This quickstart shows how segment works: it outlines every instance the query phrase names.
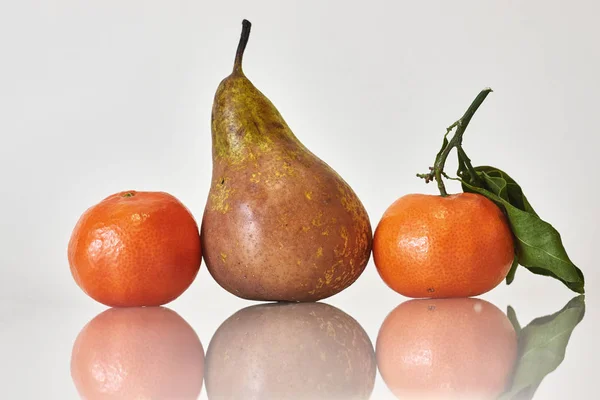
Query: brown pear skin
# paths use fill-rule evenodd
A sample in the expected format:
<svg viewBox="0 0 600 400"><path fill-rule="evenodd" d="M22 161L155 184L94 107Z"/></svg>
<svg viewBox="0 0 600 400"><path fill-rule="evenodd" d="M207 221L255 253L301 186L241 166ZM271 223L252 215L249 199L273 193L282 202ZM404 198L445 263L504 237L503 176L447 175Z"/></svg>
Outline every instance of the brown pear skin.
<svg viewBox="0 0 600 400"><path fill-rule="evenodd" d="M370 257L372 233L368 214L352 189L334 170L308 150L295 136L273 104L247 79L242 70L242 58L252 25L245 20L232 74L221 82L216 92L212 113L213 171L211 187L202 222L201 234L204 257L209 272L224 289L244 299L264 301L315 301L334 295L351 285L363 271Z"/></svg>
<svg viewBox="0 0 600 400"><path fill-rule="evenodd" d="M214 334L207 351L205 370L205 381L208 400L298 400L302 399L345 400L368 400L373 392L377 366L372 343L361 325L349 315L334 307L320 302L310 303L261 304L242 309L226 320Z"/></svg>

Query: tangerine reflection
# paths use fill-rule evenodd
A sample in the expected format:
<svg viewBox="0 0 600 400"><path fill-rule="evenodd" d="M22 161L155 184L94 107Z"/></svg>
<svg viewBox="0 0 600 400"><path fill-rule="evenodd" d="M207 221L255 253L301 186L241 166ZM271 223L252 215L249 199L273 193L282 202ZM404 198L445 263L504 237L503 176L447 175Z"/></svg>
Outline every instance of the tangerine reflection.
<svg viewBox="0 0 600 400"><path fill-rule="evenodd" d="M368 399L373 389L376 371L376 365L372 343L359 323L341 310L323 303L290 303L284 304L266 304L247 307L234 314L221 325L213 337L207 350L206 369L206 379L207 395L210 400L229 399L259 400L280 399L326 399Z"/></svg>
<svg viewBox="0 0 600 400"><path fill-rule="evenodd" d="M145 307L143 308L114 308L104 311L88 323L80 332L73 346L71 361L71 373L73 381L81 397L87 399L198 399L202 388L204 364L204 351L201 342L192 327L174 311L163 307Z"/></svg>
<svg viewBox="0 0 600 400"><path fill-rule="evenodd" d="M502 393L509 382L517 356L518 344L517 335L507 316L495 306L481 299L469 298L410 300L399 305L387 316L379 331L376 347L377 362L382 379L397 398L407 399L495 399Z"/></svg>

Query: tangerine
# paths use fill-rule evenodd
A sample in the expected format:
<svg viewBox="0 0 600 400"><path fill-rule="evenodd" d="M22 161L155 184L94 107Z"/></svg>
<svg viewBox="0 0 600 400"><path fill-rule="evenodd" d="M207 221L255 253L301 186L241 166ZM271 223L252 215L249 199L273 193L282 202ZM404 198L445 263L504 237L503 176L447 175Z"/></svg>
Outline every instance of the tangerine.
<svg viewBox="0 0 600 400"><path fill-rule="evenodd" d="M147 306L156 306L168 303L182 294L191 284L198 272L201 262L201 248L198 227L193 217L186 207L170 194L162 192L144 192L128 191L112 195L90 208L82 215L74 229L68 247L68 257L72 274L77 284L92 298L106 305L114 307Z"/></svg>
<svg viewBox="0 0 600 400"><path fill-rule="evenodd" d="M463 193L443 197L420 194L411 194L400 198L387 209L376 229L373 245L374 262L381 277L390 288L403 295L416 298L430 297L434 298L475 296L486 292L497 286L508 274L514 258L513 236L505 215L492 201L481 195L469 193Z"/></svg>
<svg viewBox="0 0 600 400"><path fill-rule="evenodd" d="M481 299L467 298L447 299L410 300L399 305L387 317L380 328L376 345L376 354L379 371L386 384L396 397L404 399L496 399L505 389L515 365L518 346L517 335L509 320L497 307Z"/></svg>
<svg viewBox="0 0 600 400"><path fill-rule="evenodd" d="M109 309L98 315L85 326L79 334L74 344L71 359L71 373L73 381L81 397L87 399L197 399L202 389L204 366L204 352L201 342L192 327L174 311L161 307L141 307L133 308Z"/></svg>

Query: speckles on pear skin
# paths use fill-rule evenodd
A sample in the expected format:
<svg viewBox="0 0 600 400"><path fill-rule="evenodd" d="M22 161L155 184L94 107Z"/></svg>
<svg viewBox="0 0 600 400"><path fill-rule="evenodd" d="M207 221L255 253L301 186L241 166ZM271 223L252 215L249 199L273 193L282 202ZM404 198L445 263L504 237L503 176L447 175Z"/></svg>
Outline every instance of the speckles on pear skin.
<svg viewBox="0 0 600 400"><path fill-rule="evenodd" d="M313 226L318 227L322 226L324 223L323 219L322 221L323 213L322 211L319 211L316 217L312 219L312 221L311 222Z"/></svg>
<svg viewBox="0 0 600 400"><path fill-rule="evenodd" d="M346 253L348 248L349 236L347 228L345 226L341 226L339 234L343 241L343 245L338 245L334 250L335 255L338 257L345 257L349 255L347 254Z"/></svg>
<svg viewBox="0 0 600 400"><path fill-rule="evenodd" d="M308 200L312 200L312 191L306 191L305 194L305 198Z"/></svg>
<svg viewBox="0 0 600 400"><path fill-rule="evenodd" d="M276 219L278 227L283 231L287 231L291 229L292 227L290 223L292 220L293 222L293 216L288 212L284 212L277 215L277 219Z"/></svg>
<svg viewBox="0 0 600 400"><path fill-rule="evenodd" d="M351 269L350 267L351 271L351 274L353 274L355 270L355 264L354 259L350 259L350 262L349 262ZM361 262L362 264L362 261Z"/></svg>
<svg viewBox="0 0 600 400"><path fill-rule="evenodd" d="M362 205L358 203L358 208L352 217L350 221L346 220L347 224L340 225L341 219L334 217L327 217L321 210L311 221L311 227L320 229L314 233L322 237L333 236L339 238L336 245L333 249L333 264L325 269L320 277L313 284L309 294L318 296L318 293L341 290L353 282L368 259L369 239L370 225L366 213L362 209ZM321 245L314 254L318 260L324 257L324 249ZM346 198L355 198L354 193L349 193ZM319 270L318 265L313 263L314 268ZM310 227L305 227L304 231L308 232ZM349 199L345 204L353 204ZM348 208L352 210L354 206Z"/></svg>
<svg viewBox="0 0 600 400"><path fill-rule="evenodd" d="M291 163L287 161L284 161L282 165L282 169L284 170L286 175L292 177L296 176L297 172Z"/></svg>
<svg viewBox="0 0 600 400"><path fill-rule="evenodd" d="M343 182L338 181L337 184L339 200L344 209L350 213L356 222L361 222L364 218L364 209L360 201L347 185L343 184Z"/></svg>
<svg viewBox="0 0 600 400"><path fill-rule="evenodd" d="M260 183L261 181L261 172L255 172L257 173L252 173L250 178L250 182L255 183Z"/></svg>
<svg viewBox="0 0 600 400"><path fill-rule="evenodd" d="M344 209L351 215L355 225L357 234L354 249L354 256L358 257L361 253L365 253L362 250L369 248L369 244L371 240L370 236L370 223L367 215L360 201L347 185L342 182L337 182L339 200Z"/></svg>
<svg viewBox="0 0 600 400"><path fill-rule="evenodd" d="M341 281L337 279L334 281L334 277L336 272L336 270L339 266L343 266L343 260L339 260L330 267L325 270L323 277L317 279L316 285L313 290L309 291L309 293L314 295L317 291L321 291L325 286L330 286L334 282L339 282ZM339 286L336 283L335 287Z"/></svg>
<svg viewBox="0 0 600 400"><path fill-rule="evenodd" d="M291 178L296 177L298 173L293 165L289 161L284 161L281 165L271 168L268 174L269 180L272 182L280 182L278 183L287 182ZM281 155L276 157L281 158Z"/></svg>
<svg viewBox="0 0 600 400"><path fill-rule="evenodd" d="M337 267L343 265L343 261L342 260L338 260L338 261L325 271L325 285L330 285L331 283Z"/></svg>
<svg viewBox="0 0 600 400"><path fill-rule="evenodd" d="M250 164L255 165L253 166L258 167L258 161L257 163L258 158L256 154L251 150L248 151L248 156L247 158ZM244 169L247 165L246 166L247 163L240 162L238 163L232 163L232 167L234 167L234 169Z"/></svg>
<svg viewBox="0 0 600 400"><path fill-rule="evenodd" d="M220 255L222 262L225 263L227 258L227 254L226 254L222 252L221 251Z"/></svg>
<svg viewBox="0 0 600 400"><path fill-rule="evenodd" d="M244 135L244 143L248 146L253 146L258 149L258 154L262 155L263 154L272 151L273 147L273 141L268 135L264 135L261 131L259 123L255 121L253 121L256 130L250 132L252 133Z"/></svg>
<svg viewBox="0 0 600 400"><path fill-rule="evenodd" d="M214 185L210 192L210 206L212 210L224 214L228 212L230 208L228 201L227 201L234 192L234 190L227 185L227 178L220 178Z"/></svg>

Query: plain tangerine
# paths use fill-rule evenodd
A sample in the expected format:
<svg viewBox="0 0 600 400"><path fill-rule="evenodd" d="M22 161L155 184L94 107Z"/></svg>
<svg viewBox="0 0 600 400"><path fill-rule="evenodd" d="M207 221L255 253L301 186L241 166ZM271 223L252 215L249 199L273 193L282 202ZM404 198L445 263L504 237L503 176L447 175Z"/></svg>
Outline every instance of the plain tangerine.
<svg viewBox="0 0 600 400"><path fill-rule="evenodd" d="M156 306L168 303L178 297L190 286L198 272L201 262L201 248L198 227L193 217L184 205L171 195L163 192L142 192L128 191L112 195L86 211L79 220L72 234L68 249L68 257L72 274L76 282L89 296L106 305L114 307Z"/></svg>
<svg viewBox="0 0 600 400"><path fill-rule="evenodd" d="M514 369L518 346L517 336L508 318L495 306L481 299L469 298L412 300L401 304L388 315L381 327L377 338L376 353L379 370L387 386L399 399L495 399L505 390Z"/></svg>
<svg viewBox="0 0 600 400"><path fill-rule="evenodd" d="M395 202L386 210L376 230L373 245L374 260L380 276L390 288L403 295L416 298L466 297L479 295L496 287L507 275L514 258L513 236L505 216L492 201L478 194L463 193L444 197L419 194L406 195Z"/></svg>
<svg viewBox="0 0 600 400"><path fill-rule="evenodd" d="M182 399L197 399L201 392L203 383L204 361L204 352L202 344L193 329L185 320L172 310L161 307L137 307L135 308L112 308L98 315L83 328L74 343L71 359L71 373L73 381L81 397L85 399Z"/></svg>

